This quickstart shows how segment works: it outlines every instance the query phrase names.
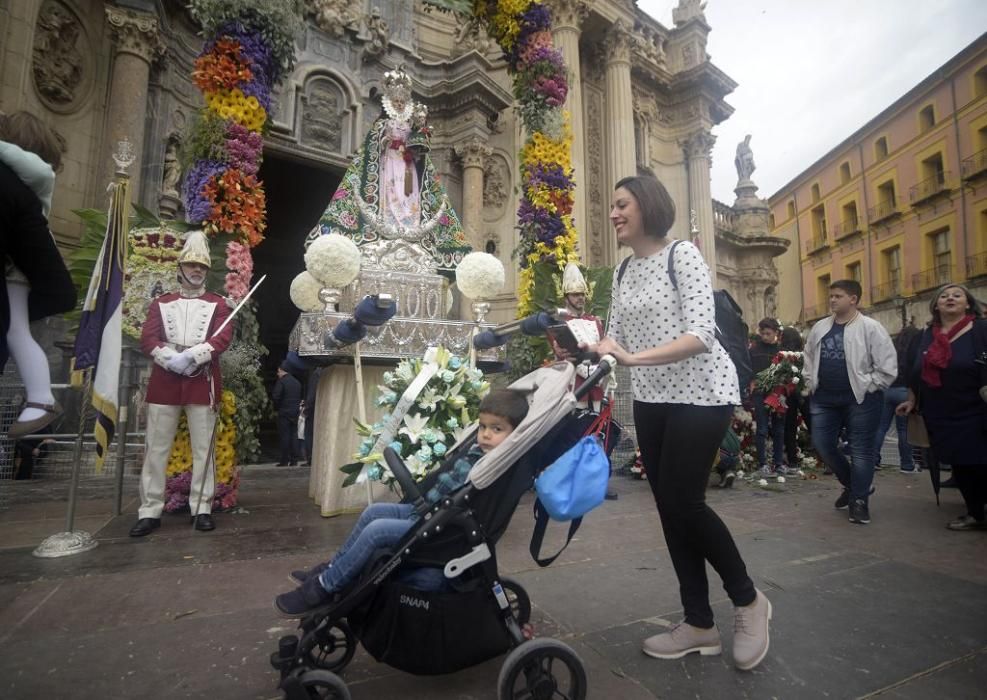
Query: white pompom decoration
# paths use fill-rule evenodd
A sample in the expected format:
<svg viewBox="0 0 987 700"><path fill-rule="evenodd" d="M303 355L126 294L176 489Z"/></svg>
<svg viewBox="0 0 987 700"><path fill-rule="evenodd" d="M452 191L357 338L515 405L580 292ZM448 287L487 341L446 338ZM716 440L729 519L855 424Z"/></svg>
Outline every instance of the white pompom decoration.
<svg viewBox="0 0 987 700"><path fill-rule="evenodd" d="M761 478L758 482L758 485L764 487L762 486L767 486L768 482L765 478Z"/></svg>
<svg viewBox="0 0 987 700"><path fill-rule="evenodd" d="M782 476L778 476L777 479L777 483L782 484L780 483L785 483L786 479Z"/></svg>
<svg viewBox="0 0 987 700"><path fill-rule="evenodd" d="M488 299L497 295L503 288L505 281L505 271L502 263L493 255L482 252L474 252L466 255L456 268L456 279L458 288L467 297L475 301L479 299Z"/></svg>
<svg viewBox="0 0 987 700"><path fill-rule="evenodd" d="M319 237L310 244L304 256L306 268L323 286L340 289L350 284L359 274L361 258L360 250L351 239L342 235L333 233Z"/></svg>
<svg viewBox="0 0 987 700"><path fill-rule="evenodd" d="M315 312L322 311L325 306L318 297L323 284L307 271L299 274L292 280L289 291L290 297L295 306L304 312Z"/></svg>

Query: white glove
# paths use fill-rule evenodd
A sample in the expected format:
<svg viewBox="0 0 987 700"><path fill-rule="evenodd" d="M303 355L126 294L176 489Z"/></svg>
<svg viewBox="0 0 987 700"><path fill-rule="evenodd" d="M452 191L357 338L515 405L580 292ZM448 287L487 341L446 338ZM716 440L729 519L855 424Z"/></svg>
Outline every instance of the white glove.
<svg viewBox="0 0 987 700"><path fill-rule="evenodd" d="M183 374L191 366L195 367L196 363L192 355L187 350L177 354L166 362L166 369L177 374Z"/></svg>

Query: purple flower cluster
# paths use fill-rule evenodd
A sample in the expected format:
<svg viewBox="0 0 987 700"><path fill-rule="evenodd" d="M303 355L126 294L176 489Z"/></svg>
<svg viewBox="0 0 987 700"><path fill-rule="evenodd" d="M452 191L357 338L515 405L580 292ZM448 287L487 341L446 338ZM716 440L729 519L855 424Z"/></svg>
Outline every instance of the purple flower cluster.
<svg viewBox="0 0 987 700"><path fill-rule="evenodd" d="M260 134L249 129L234 121L230 121L227 125L226 132L226 144L227 158L230 166L240 170L247 175L256 175L259 167L263 145L263 140Z"/></svg>
<svg viewBox="0 0 987 700"><path fill-rule="evenodd" d="M508 57L512 70L517 70L520 52L525 46L530 35L539 31L551 29L551 12L545 4L535 3L522 15L519 21L520 31L511 53Z"/></svg>
<svg viewBox="0 0 987 700"><path fill-rule="evenodd" d="M555 165L546 166L541 164L530 164L525 167L521 177L528 187L534 189L545 187L555 190L568 191L572 186L571 178L564 172L561 166Z"/></svg>
<svg viewBox="0 0 987 700"><path fill-rule="evenodd" d="M518 226L524 230L534 230L534 239L552 246L556 237L565 235L566 231L562 220L545 209L537 208L524 196L518 208Z"/></svg>
<svg viewBox="0 0 987 700"><path fill-rule="evenodd" d="M207 183L214 177L223 173L227 168L226 164L218 161L208 160L198 160L186 174L183 186L183 197L186 213L186 220L190 223L197 225L208 219L211 213L211 202L204 197L203 190Z"/></svg>
<svg viewBox="0 0 987 700"><path fill-rule="evenodd" d="M180 474L168 478L166 482L165 493L165 501L164 510L167 512L176 512L188 507L192 473L189 470Z"/></svg>

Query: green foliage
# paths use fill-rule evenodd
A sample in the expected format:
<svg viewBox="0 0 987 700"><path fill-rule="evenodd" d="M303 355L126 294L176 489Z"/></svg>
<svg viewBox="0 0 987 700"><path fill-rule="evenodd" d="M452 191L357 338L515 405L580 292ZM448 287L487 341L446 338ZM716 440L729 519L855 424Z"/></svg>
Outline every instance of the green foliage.
<svg viewBox="0 0 987 700"><path fill-rule="evenodd" d="M303 0L191 0L189 7L191 14L201 24L205 36L213 36L225 23L238 22L257 31L271 49L274 62L283 75L290 72L295 62L294 38L303 31ZM271 76L278 82L279 76Z"/></svg>
<svg viewBox="0 0 987 700"><path fill-rule="evenodd" d="M108 211L99 209L85 208L72 210L83 222L84 228L79 247L68 254L68 268L72 279L78 291L78 308L66 315L67 319L74 324L78 322L85 299L106 234ZM137 204L132 204L133 213L128 223L128 230L140 227L158 226L160 222L151 212Z"/></svg>
<svg viewBox="0 0 987 700"><path fill-rule="evenodd" d="M260 373L262 357L268 353L267 349L259 343L259 324L257 320L253 302L248 302L233 321L236 325L234 339L230 346L221 356L221 368L224 387L231 390L236 398L236 411L234 418L236 429L236 446L237 464L256 462L260 456L259 423L269 410L269 401Z"/></svg>
<svg viewBox="0 0 987 700"><path fill-rule="evenodd" d="M181 167L183 172L188 172L196 161L205 160L225 162L228 156L226 145L226 122L214 113L208 110L203 110L194 117L185 135L180 152Z"/></svg>

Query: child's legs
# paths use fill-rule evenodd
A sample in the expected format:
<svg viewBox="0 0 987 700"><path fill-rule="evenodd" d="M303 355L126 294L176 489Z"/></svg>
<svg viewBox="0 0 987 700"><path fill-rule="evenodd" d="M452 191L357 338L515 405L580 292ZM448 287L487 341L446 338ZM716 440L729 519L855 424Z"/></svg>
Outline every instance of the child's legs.
<svg viewBox="0 0 987 700"><path fill-rule="evenodd" d="M28 401L45 404L55 403L51 388L50 371L46 355L31 334L29 325L28 302L30 287L24 284L14 283L7 285L10 311L10 325L7 334L7 342L10 354L16 363L18 371L24 383ZM41 417L45 413L41 409L25 408L18 420L26 421Z"/></svg>
<svg viewBox="0 0 987 700"><path fill-rule="evenodd" d="M356 539L343 552L342 550L333 558L332 565L320 575L320 582L327 593L337 591L356 578L375 550L396 544L414 525L414 519L379 518L367 524Z"/></svg>
<svg viewBox="0 0 987 700"><path fill-rule="evenodd" d="M357 541L367 526L374 521L382 519L407 520L414 512L414 508L411 504L393 503L375 503L370 505L362 512L347 539L329 561L333 565L342 556L346 554Z"/></svg>

